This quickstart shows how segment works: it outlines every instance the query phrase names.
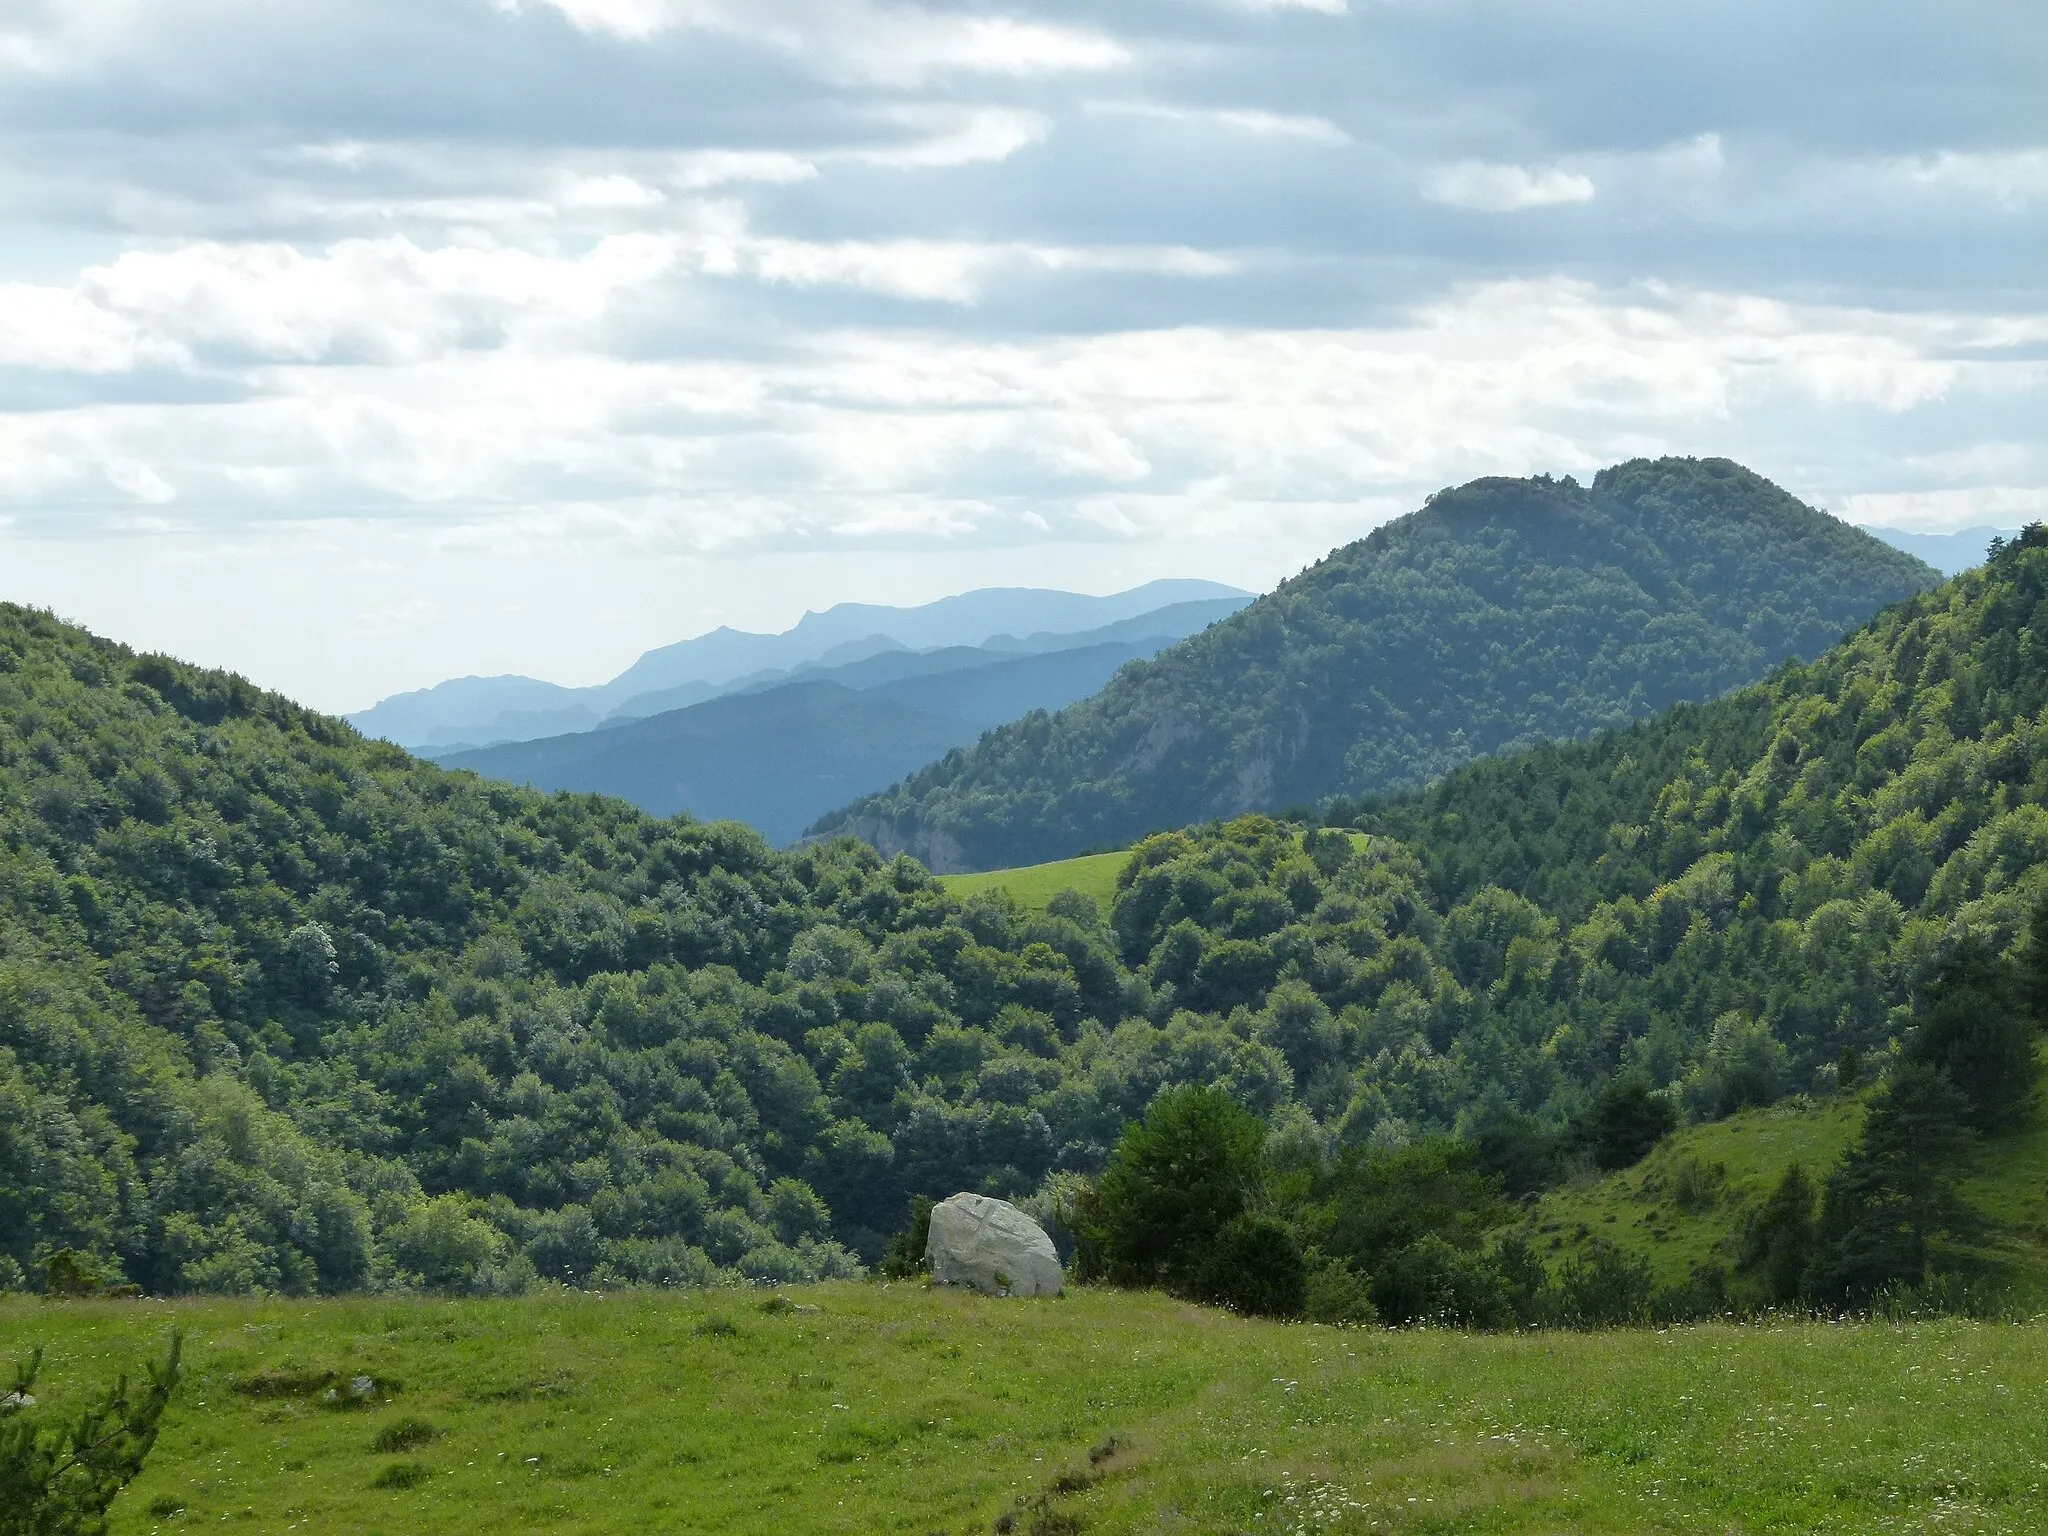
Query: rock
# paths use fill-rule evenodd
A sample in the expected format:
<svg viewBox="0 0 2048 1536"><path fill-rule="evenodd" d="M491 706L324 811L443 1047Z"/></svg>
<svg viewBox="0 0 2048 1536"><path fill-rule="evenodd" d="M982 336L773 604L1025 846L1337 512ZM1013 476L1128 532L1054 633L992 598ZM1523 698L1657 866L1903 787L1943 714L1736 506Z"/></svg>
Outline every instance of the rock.
<svg viewBox="0 0 2048 1536"><path fill-rule="evenodd" d="M971 1193L960 1193L932 1207L926 1255L934 1284L969 1285L989 1295L1059 1295L1063 1287L1059 1259L1051 1240L1037 1223L1009 1202Z"/></svg>

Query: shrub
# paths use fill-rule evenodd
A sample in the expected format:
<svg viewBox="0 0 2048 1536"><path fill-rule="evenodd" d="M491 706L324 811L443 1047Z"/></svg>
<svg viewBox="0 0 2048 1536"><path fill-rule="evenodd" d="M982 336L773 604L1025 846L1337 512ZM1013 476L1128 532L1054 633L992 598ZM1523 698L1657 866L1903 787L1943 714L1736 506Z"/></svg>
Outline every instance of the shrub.
<svg viewBox="0 0 2048 1536"><path fill-rule="evenodd" d="M428 1421L417 1417L407 1417L387 1425L378 1431L371 1444L374 1452L386 1454L413 1449L438 1437L440 1431Z"/></svg>
<svg viewBox="0 0 2048 1536"><path fill-rule="evenodd" d="M1247 1213L1231 1219L1211 1240L1188 1289L1198 1298L1251 1316L1294 1317L1302 1314L1307 1294L1307 1270L1296 1235L1286 1224L1271 1216Z"/></svg>
<svg viewBox="0 0 2048 1536"><path fill-rule="evenodd" d="M1189 1085L1159 1096L1141 1122L1125 1130L1081 1216L1087 1239L1082 1251L1089 1265L1100 1265L1100 1278L1127 1285L1163 1284L1172 1289L1184 1288L1200 1270L1217 1235L1251 1205L1263 1186L1265 1126L1219 1090Z"/></svg>
<svg viewBox="0 0 2048 1536"><path fill-rule="evenodd" d="M1480 1255L1457 1248L1437 1234L1429 1234L1392 1255L1374 1276L1370 1296L1383 1321L1394 1327L1421 1324L1448 1327L1492 1328L1511 1325L1515 1318L1501 1273Z"/></svg>
<svg viewBox="0 0 2048 1536"><path fill-rule="evenodd" d="M1372 1301L1368 1282L1341 1258L1315 1263L1308 1271L1304 1296L1303 1317L1312 1322L1340 1325L1367 1325L1379 1321L1379 1314Z"/></svg>

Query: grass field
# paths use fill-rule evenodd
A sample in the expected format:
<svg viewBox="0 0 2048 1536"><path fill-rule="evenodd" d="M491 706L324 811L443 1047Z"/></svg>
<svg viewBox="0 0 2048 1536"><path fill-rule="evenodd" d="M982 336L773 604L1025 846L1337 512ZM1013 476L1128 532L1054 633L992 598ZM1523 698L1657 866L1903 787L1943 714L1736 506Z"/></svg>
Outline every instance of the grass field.
<svg viewBox="0 0 2048 1536"><path fill-rule="evenodd" d="M2040 1531L2048 1471L2048 1327L1986 1324L1810 1325L1486 1337L1253 1323L1150 1295L1085 1292L1061 1301L1023 1302L848 1282L787 1293L549 1293L512 1301L0 1303L0 1337L14 1350L47 1340L44 1399L57 1403L142 1357L174 1322L186 1329L189 1376L149 1468L117 1506L113 1530L354 1533L895 1532L1036 1532L1493 1532ZM325 1394L362 1376L376 1382L367 1405L329 1406Z"/></svg>
<svg viewBox="0 0 2048 1536"><path fill-rule="evenodd" d="M967 896L983 890L1000 889L1008 891L1022 907L1042 910L1056 893L1073 888L1093 897L1106 916L1114 899L1117 878L1129 856L1127 852L1110 852L1020 868L940 877L946 888L955 896Z"/></svg>

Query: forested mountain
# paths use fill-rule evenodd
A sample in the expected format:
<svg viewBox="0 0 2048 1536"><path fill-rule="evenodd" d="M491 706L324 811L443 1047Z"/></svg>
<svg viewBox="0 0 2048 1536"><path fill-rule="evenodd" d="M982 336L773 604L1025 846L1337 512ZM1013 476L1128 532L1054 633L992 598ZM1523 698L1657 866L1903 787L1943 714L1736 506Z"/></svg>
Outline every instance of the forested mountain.
<svg viewBox="0 0 2048 1536"><path fill-rule="evenodd" d="M1156 837L1138 847L1110 912L1071 894L1029 913L992 894L955 901L917 865L844 840L781 855L741 827L652 819L615 800L522 791L427 765L232 677L130 652L34 612L0 611L0 1284L70 1246L149 1289L513 1288L540 1274L597 1283L830 1274L877 1252L911 1196L974 1188L1026 1198L1058 1171L1090 1172L1164 1086L1220 1083L1294 1144L1322 1148L1458 1129L1540 1158L1625 1073L1703 1117L1828 1081L1846 1046L1879 1063L1924 1010L1938 963L1970 932L2011 953L2048 873L2048 534L2036 529L1981 570L1891 609L1812 665L1581 744L1551 745L1465 768L1424 792L1329 808L1354 831L1253 818Z"/></svg>
<svg viewBox="0 0 2048 1536"><path fill-rule="evenodd" d="M1336 552L1231 618L1117 678L1097 696L1052 716L1026 718L819 822L818 833L853 832L888 852L906 848L937 870L986 869L1037 862L1209 818L1421 783L1474 758L1546 739L1572 739L1755 680L1788 656L1813 656L1875 611L1938 579L1929 567L1805 505L1728 461L1667 459L1617 465L1583 488L1572 481L1487 479L1437 494L1426 507Z"/></svg>

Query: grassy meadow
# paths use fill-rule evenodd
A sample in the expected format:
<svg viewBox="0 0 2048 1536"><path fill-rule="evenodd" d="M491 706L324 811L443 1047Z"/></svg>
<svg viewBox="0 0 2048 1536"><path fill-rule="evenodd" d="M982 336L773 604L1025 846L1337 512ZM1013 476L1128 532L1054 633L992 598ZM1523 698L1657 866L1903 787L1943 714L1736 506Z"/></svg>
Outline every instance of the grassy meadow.
<svg viewBox="0 0 2048 1536"><path fill-rule="evenodd" d="M955 897L964 897L995 888L1006 891L1024 908L1042 911L1061 890L1074 889L1094 898L1105 914L1115 899L1117 878L1130 854L1119 851L1089 855L1027 867L941 877L942 883Z"/></svg>
<svg viewBox="0 0 2048 1536"><path fill-rule="evenodd" d="M2048 1327L1970 1323L1714 1326L1669 1331L1481 1336L1250 1322L1149 1294L1084 1291L1061 1301L999 1301L905 1285L843 1283L785 1291L546 1293L508 1301L389 1300L0 1303L0 1339L11 1352L48 1342L42 1394L53 1405L142 1358L174 1323L186 1330L188 1376L149 1468L116 1506L113 1530L360 1533L867 1532L1022 1532L1497 1532L2038 1531L2048 1473Z"/></svg>

